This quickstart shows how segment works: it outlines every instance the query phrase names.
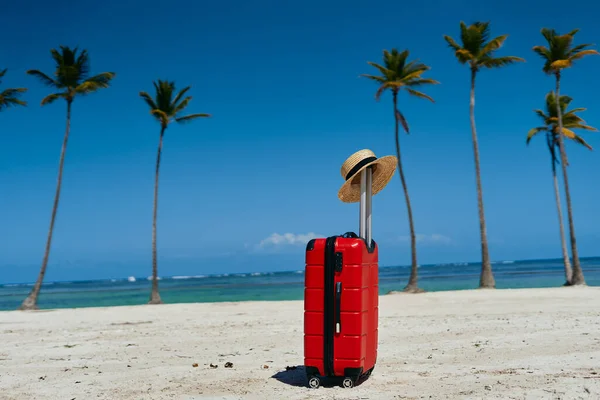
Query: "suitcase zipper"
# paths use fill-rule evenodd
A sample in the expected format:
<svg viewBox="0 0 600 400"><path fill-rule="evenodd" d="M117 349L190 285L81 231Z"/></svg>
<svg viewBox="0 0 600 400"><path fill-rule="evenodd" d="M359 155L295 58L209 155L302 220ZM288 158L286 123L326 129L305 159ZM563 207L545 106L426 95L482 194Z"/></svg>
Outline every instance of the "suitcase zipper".
<svg viewBox="0 0 600 400"><path fill-rule="evenodd" d="M327 237L325 249L324 282L324 371L325 376L334 376L334 358L333 339L334 331L333 326L334 318L334 292L333 294L334 286L335 256L335 244L338 236Z"/></svg>
<svg viewBox="0 0 600 400"><path fill-rule="evenodd" d="M336 312L336 316L335 320L336 326L336 333L340 333L341 331L341 301L342 287L342 283L337 281L336 286L336 293L335 291L336 296L335 300Z"/></svg>

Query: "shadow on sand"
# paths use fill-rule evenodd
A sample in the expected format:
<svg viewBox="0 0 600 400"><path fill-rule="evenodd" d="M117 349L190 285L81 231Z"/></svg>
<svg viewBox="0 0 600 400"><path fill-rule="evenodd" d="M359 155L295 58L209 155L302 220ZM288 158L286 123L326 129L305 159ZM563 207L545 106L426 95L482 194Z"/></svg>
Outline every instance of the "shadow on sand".
<svg viewBox="0 0 600 400"><path fill-rule="evenodd" d="M282 383L292 386L309 388L305 368L304 366L296 366L292 367L288 367L284 370L276 373L271 377ZM340 386L341 382L344 378L321 378L321 387L331 387ZM355 383L355 387L359 386L367 380L369 376L364 376Z"/></svg>
<svg viewBox="0 0 600 400"><path fill-rule="evenodd" d="M286 367L286 370L281 371L276 373L272 377L280 382L291 386L300 387L308 387L307 382L306 372L304 366L296 366L294 367Z"/></svg>

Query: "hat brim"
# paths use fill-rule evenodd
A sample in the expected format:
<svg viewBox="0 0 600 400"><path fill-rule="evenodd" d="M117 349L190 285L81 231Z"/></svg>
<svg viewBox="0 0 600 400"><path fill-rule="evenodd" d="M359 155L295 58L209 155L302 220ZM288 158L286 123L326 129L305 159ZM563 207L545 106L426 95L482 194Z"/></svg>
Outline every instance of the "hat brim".
<svg viewBox="0 0 600 400"><path fill-rule="evenodd" d="M360 177L361 171L370 166L372 167L372 194L373 196L382 190L389 182L392 178L397 167L397 158L394 156L385 156L365 165L353 175L343 184L338 193L338 197L342 202L349 203L360 202Z"/></svg>

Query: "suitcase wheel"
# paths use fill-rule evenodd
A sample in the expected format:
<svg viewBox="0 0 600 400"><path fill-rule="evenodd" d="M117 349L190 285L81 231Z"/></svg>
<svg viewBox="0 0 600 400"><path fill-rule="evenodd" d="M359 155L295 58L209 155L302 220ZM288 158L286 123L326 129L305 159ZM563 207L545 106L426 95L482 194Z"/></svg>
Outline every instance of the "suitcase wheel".
<svg viewBox="0 0 600 400"><path fill-rule="evenodd" d="M319 388L320 384L320 380L319 378L315 376L310 376L308 382L309 387L315 389Z"/></svg>
<svg viewBox="0 0 600 400"><path fill-rule="evenodd" d="M345 377L342 383L342 386L345 388L351 388L354 386L354 382L353 379L349 378L350 377Z"/></svg>

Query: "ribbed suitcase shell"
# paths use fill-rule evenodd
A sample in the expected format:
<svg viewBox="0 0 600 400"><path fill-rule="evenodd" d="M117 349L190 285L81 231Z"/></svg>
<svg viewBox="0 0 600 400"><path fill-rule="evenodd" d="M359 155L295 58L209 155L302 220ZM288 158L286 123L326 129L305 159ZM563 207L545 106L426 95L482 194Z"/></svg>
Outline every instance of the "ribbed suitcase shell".
<svg viewBox="0 0 600 400"><path fill-rule="evenodd" d="M334 271L326 285L326 238L313 239L307 244L306 257L304 311L304 363L308 379L314 376L351 378L355 382L362 377L370 375L377 358L378 328L378 251L375 241L370 252L364 239L338 236L330 238L335 241L334 252L341 255L341 271ZM335 285L341 281L341 295L339 313L341 327L340 332L336 334L335 325L338 311L335 302ZM334 265L328 267L335 269Z"/></svg>

